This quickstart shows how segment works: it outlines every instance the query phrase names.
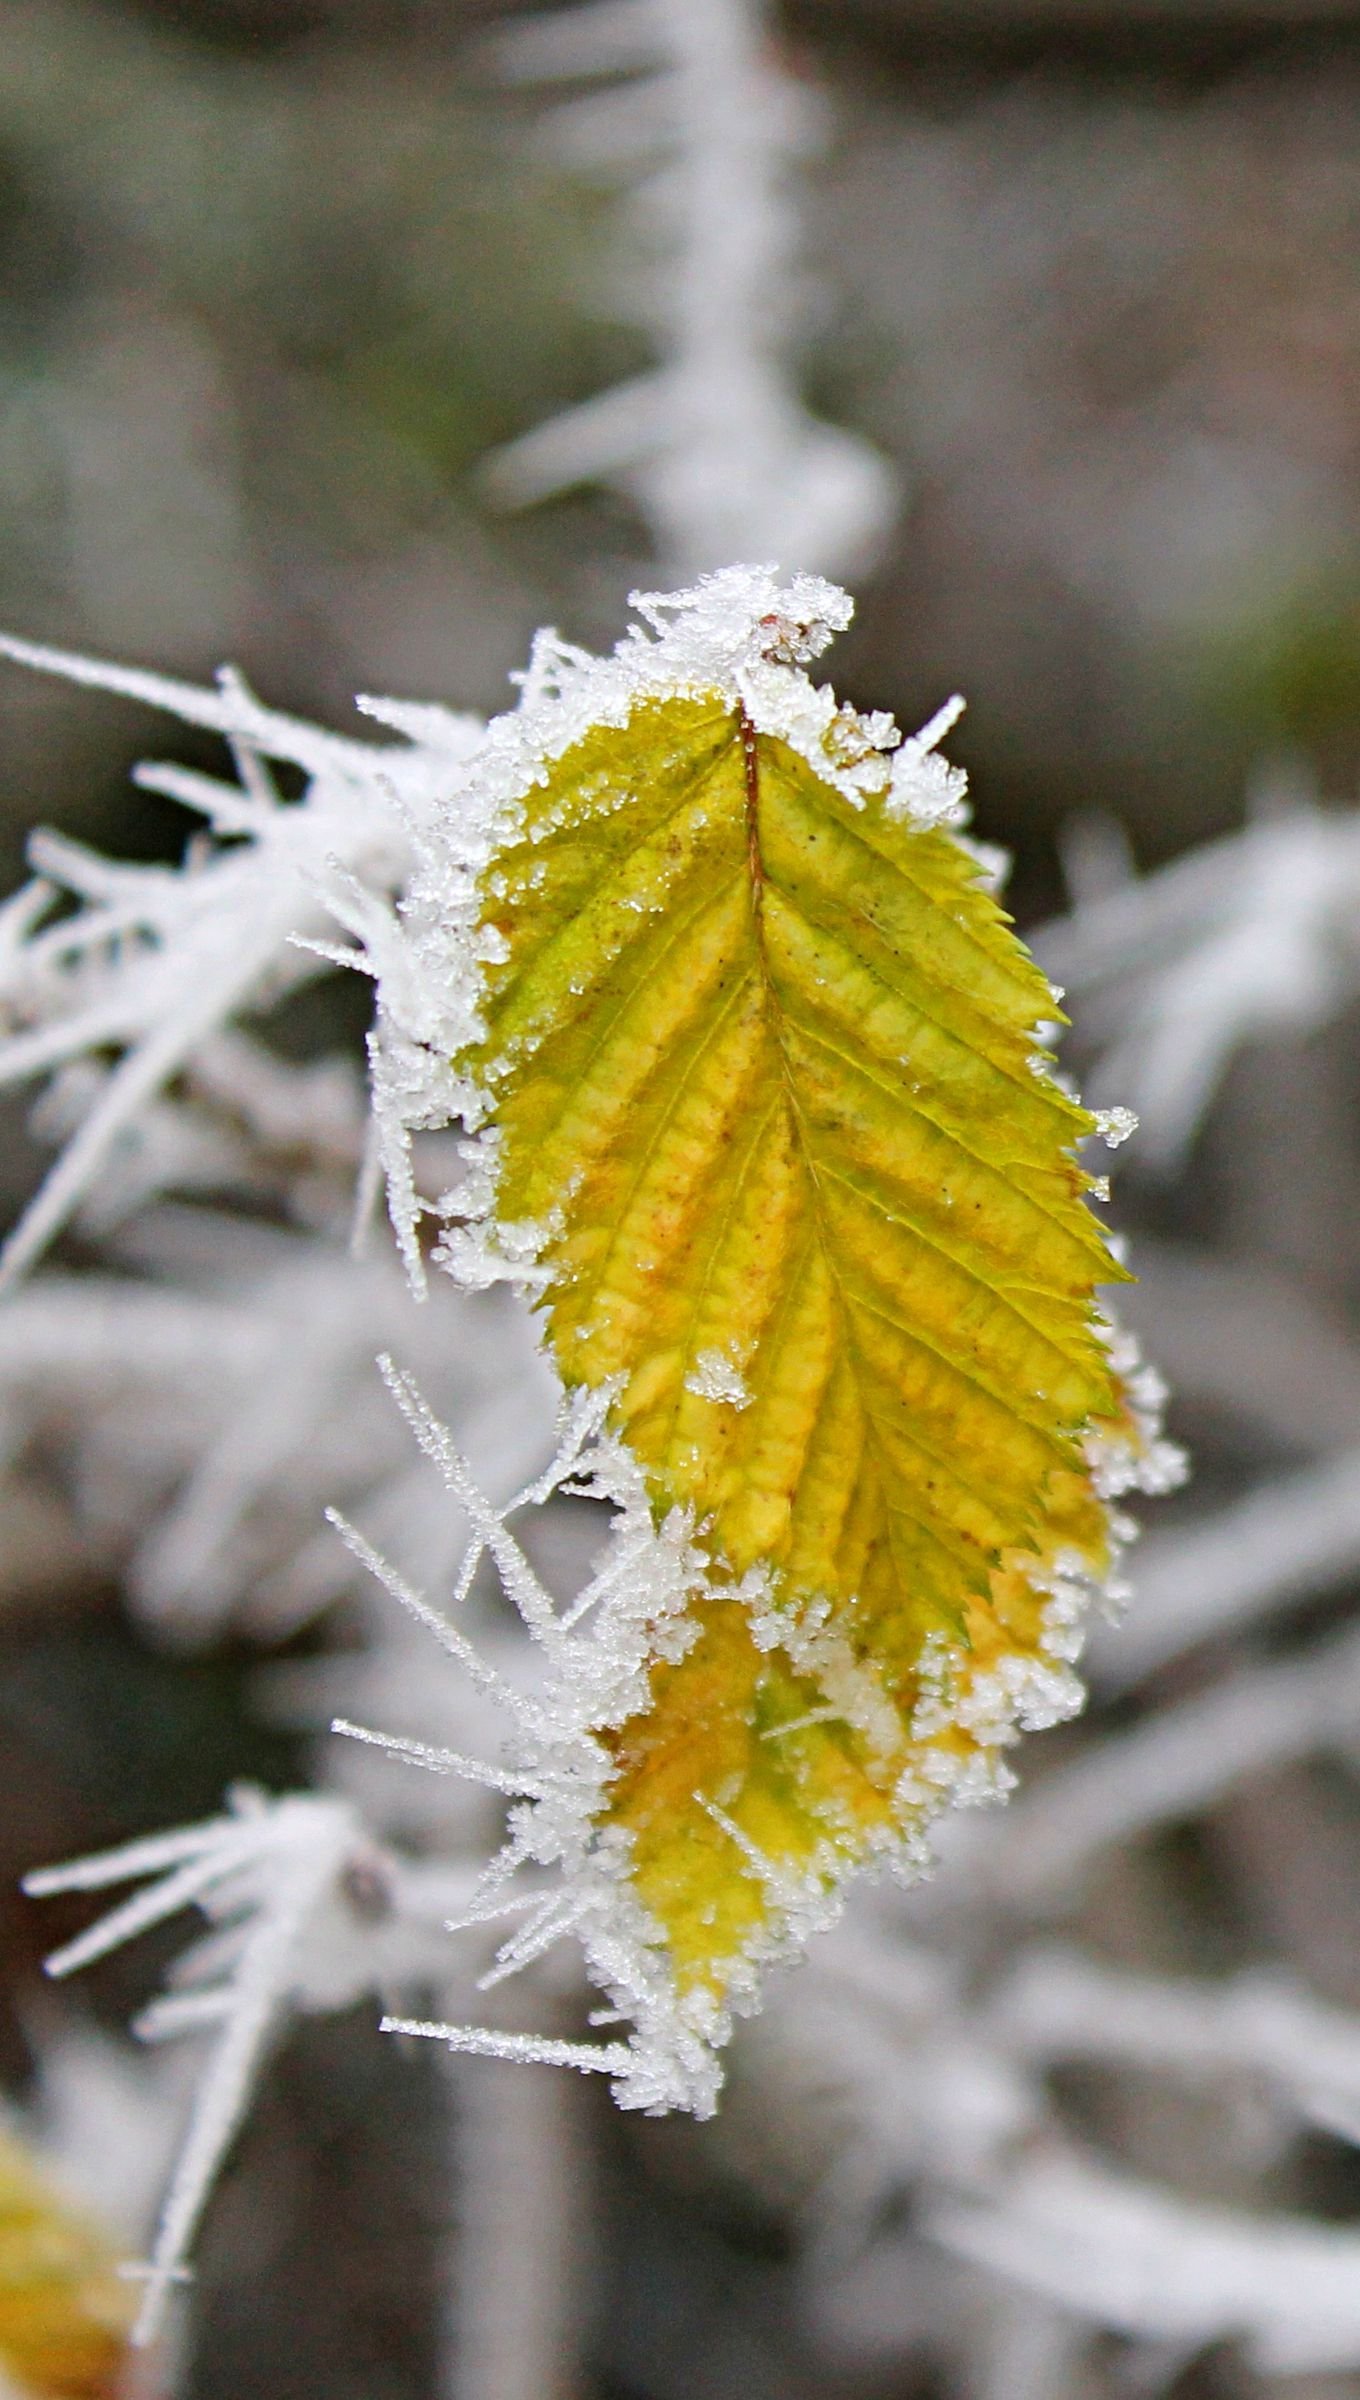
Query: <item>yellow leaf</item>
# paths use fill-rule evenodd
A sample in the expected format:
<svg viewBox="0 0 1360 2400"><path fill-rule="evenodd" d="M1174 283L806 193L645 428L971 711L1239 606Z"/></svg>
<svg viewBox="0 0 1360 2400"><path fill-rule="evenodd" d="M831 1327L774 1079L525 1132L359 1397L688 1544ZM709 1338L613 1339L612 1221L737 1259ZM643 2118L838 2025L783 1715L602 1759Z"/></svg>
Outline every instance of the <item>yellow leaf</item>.
<svg viewBox="0 0 1360 2400"><path fill-rule="evenodd" d="M640 1467L654 1524L684 1524L701 1553L684 1619L651 1661L644 1703L594 1728L609 1754L595 1824L692 2026L714 2025L751 1992L754 1968L829 1915L844 1874L879 1854L919 1855L921 1827L946 1796L985 1797L1009 1780L998 1756L1019 1721L1050 1721L1075 1707L1073 1618L1113 1563L1106 1487L1134 1480L1140 1436L1116 1375L1095 1287L1119 1278L1073 1148L1097 1123L1057 1085L1035 1043L1056 1002L949 821L959 813L950 776L921 740L887 756L895 732L814 692L796 662L826 629L783 595L749 621L746 644L628 645L557 712L556 739L506 752L499 818L476 887L480 1028L453 1063L488 1118L493 1220L514 1257L534 1259L547 1341L564 1385L609 1393L608 1425Z"/></svg>
<svg viewBox="0 0 1360 2400"><path fill-rule="evenodd" d="M0 2365L22 2389L58 2400L98 2400L114 2391L126 2348L135 2302L129 2285L117 2277L115 2256L98 2232L48 2185L18 2138L0 2132Z"/></svg>

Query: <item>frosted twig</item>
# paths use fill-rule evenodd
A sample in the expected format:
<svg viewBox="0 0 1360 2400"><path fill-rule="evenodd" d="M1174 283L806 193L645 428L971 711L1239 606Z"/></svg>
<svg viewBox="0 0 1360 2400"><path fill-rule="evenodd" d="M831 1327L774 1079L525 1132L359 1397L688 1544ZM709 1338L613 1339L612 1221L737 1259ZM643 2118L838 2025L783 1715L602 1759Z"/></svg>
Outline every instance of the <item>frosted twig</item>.
<svg viewBox="0 0 1360 2400"><path fill-rule="evenodd" d="M597 1L514 31L500 41L500 55L517 79L563 82L605 74L635 79L559 108L559 144L571 165L632 180L630 223L651 270L620 293L619 304L642 323L661 355L658 369L599 394L523 436L492 459L488 481L501 499L520 506L582 481L610 480L639 503L655 529L662 557L681 574L712 570L744 555L837 572L863 566L876 552L896 509L896 478L888 463L861 438L812 418L798 398L787 358L804 310L792 184L816 130L806 90L781 70L761 0Z"/></svg>
<svg viewBox="0 0 1360 2400"><path fill-rule="evenodd" d="M1263 2218L1192 2204L1073 2154L1060 2154L1023 2168L993 2196L941 2200L930 2210L930 2229L956 2253L1040 2295L1080 2318L1131 2338L1199 2344L1244 2339L1250 2360L1265 2373L1326 2372L1353 2368L1360 2359L1360 2237L1353 2230L1286 2217Z"/></svg>
<svg viewBox="0 0 1360 2400"><path fill-rule="evenodd" d="M1106 1639L1093 1647L1092 1676L1103 1689L1118 1690L1134 1685L1174 1657L1199 1644L1275 1616L1345 1582L1360 1564L1360 1452L1348 1450L1315 1466L1264 1483L1241 1499L1180 1532L1149 1536L1139 1560L1138 1605L1116 1641Z"/></svg>
<svg viewBox="0 0 1360 2400"><path fill-rule="evenodd" d="M1141 1231L1136 1248L1138 1284L1125 1298L1126 1313L1173 1390L1186 1402L1206 1401L1286 1455L1300 1453L1321 1459L1333 1455L1348 1426L1360 1426L1360 1349L1325 1300L1257 1255L1230 1257L1205 1245L1158 1240ZM1145 1579L1147 1563L1164 1545L1157 1534L1140 1554L1139 1607L1127 1630L1135 1658L1147 1625Z"/></svg>
<svg viewBox="0 0 1360 2400"><path fill-rule="evenodd" d="M1200 2081L1245 2074L1259 2079L1306 2121L1360 2143L1360 2018L1322 2003L1281 1976L1245 1975L1223 1984L1169 1980L1117 1971L1070 1950L1029 1950L986 2014L1005 2044L1038 2063L1082 2058L1159 2069Z"/></svg>
<svg viewBox="0 0 1360 2400"><path fill-rule="evenodd" d="M220 2023L222 2029L198 2087L186 2135L162 2210L137 2326L138 2341L149 2341L159 2327L170 2288L180 2278L201 2212L250 2094L265 2044L283 2006L308 1985L307 1945L327 1900L334 1910L343 1861L361 1845L356 1820L343 1802L296 1797L272 1803L245 1793L228 1816L158 1841L132 1844L104 1856L31 1875L25 1888L39 1894L123 1881L171 1867L164 1880L116 1910L48 1961L51 1973L69 1973L194 1901L233 1930L225 1943L216 1942L200 1970L219 1975L216 1984L161 2004L147 2026L155 2036ZM372 1970L363 1926L356 1923L352 1989L363 1990Z"/></svg>
<svg viewBox="0 0 1360 2400"><path fill-rule="evenodd" d="M366 929L373 934L381 906L401 889L408 868L411 823L447 787L482 731L477 722L432 709L420 721L420 738L385 746L332 735L261 706L238 676L225 673L216 692L0 636L0 653L21 663L167 709L228 739L242 779L238 788L173 769L143 769L143 779L206 818L210 829L181 869L118 866L45 836L34 840L44 877L7 912L0 948L0 996L9 1029L0 1043L0 1080L33 1077L112 1045L122 1053L113 1070L90 1086L87 1112L0 1257L0 1277L22 1272L94 1192L119 1143L205 1043L239 1015L264 1007L319 972L317 956L297 944L333 931L333 899L344 879L370 896ZM291 761L310 777L301 801L280 802L264 767L266 756ZM62 885L82 903L75 915L47 922Z"/></svg>
<svg viewBox="0 0 1360 2400"><path fill-rule="evenodd" d="M1201 1123L1229 1060L1243 1042L1329 1023L1360 986L1360 947L1354 935L1360 903L1360 818L1327 813L1291 795L1239 832L1210 843L1150 875L1118 886L1036 937L1043 964L1079 1002L1083 1025L1105 1040L1100 1086L1132 1102L1147 1125L1140 1157L1170 1170L1182 1157Z"/></svg>
<svg viewBox="0 0 1360 2400"><path fill-rule="evenodd" d="M992 1829L985 1872L993 1887L1036 1909L1062 1901L1086 1865L1102 1850L1197 1812L1244 1778L1332 1745L1348 1747L1354 1739L1360 1684L1360 1633L1352 1630L1297 1657L1248 1669L1204 1694L1163 1708L1129 1733L1109 1735L1073 1764L1048 1776L1014 1807L1005 1825Z"/></svg>
<svg viewBox="0 0 1360 2400"><path fill-rule="evenodd" d="M452 2400L571 2400L578 2383L577 2345L583 2300L581 2269L589 2215L589 2155L581 2089L570 2076L485 2060L467 2072L454 2052L450 2062L456 2096L455 2165L461 2200L455 2250ZM505 2272L511 2256L533 2262L527 2277Z"/></svg>

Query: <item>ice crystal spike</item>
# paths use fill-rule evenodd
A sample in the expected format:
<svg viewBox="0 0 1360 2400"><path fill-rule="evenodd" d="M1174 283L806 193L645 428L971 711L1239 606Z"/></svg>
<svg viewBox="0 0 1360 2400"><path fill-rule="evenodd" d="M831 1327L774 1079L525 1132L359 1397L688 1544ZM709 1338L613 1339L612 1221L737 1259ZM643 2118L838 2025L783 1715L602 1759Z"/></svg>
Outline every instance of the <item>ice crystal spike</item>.
<svg viewBox="0 0 1360 2400"><path fill-rule="evenodd" d="M463 1038L406 1082L424 1123L439 1078L476 1136L445 1263L475 1283L503 1273L530 1292L567 1393L604 1393L603 1436L639 1486L654 1549L630 1613L598 1612L579 1641L531 1624L555 1666L563 1760L575 1744L575 1832L561 1834L561 1795L525 1805L518 1856L561 1861L595 1890L578 1926L602 1978L638 2022L670 2021L669 2057L705 2055L755 1993L759 1968L834 1914L846 1875L878 1859L920 1857L925 1824L945 1800L997 1797L1010 1780L1000 1755L1019 1725L1051 1724L1078 1706L1076 1617L1111 1573L1122 1528L1108 1503L1141 1476L1150 1445L1095 1299L1120 1277L1074 1152L1098 1127L1034 1052L1054 1001L957 835L963 779L934 754L953 709L905 744L886 718L859 718L802 671L850 615L846 596L817 579L735 569L675 595L637 596L644 622L604 661L562 652L491 732L467 779L478 804L427 849L408 921L422 980L440 984ZM711 2075L692 2066L619 2085L633 2102L711 2104Z"/></svg>

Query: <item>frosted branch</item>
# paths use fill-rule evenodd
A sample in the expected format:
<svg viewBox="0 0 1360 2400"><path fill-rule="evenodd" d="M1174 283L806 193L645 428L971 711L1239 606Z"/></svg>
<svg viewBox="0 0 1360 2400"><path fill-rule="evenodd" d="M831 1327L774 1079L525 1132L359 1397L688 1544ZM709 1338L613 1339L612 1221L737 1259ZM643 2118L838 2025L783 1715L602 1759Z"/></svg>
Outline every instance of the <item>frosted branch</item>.
<svg viewBox="0 0 1360 2400"><path fill-rule="evenodd" d="M1333 1020L1360 986L1360 822L1352 815L1329 814L1291 798L1238 833L1208 844L1148 876L1117 885L1039 935L1036 946L1046 967L1079 1002L1083 1025L1104 1042L1099 1087L1132 1102L1147 1125L1141 1158L1172 1169L1192 1141L1231 1057L1246 1041L1305 1031Z"/></svg>
<svg viewBox="0 0 1360 2400"><path fill-rule="evenodd" d="M1292 1759L1353 1744L1360 1687L1360 1635L1350 1631L1302 1655L1247 1670L1194 1698L1163 1708L1131 1732L1107 1737L1075 1763L1048 1776L1012 1810L1006 1825L993 1831L985 1871L996 1892L1006 1891L1035 1909L1064 1900L1082 1871L1101 1851L1197 1813L1240 1782Z"/></svg>
<svg viewBox="0 0 1360 2400"><path fill-rule="evenodd" d="M1360 1562L1360 1455L1349 1450L1318 1465L1270 1481L1180 1533L1150 1536L1141 1554L1137 1608L1116 1642L1107 1639L1097 1650L1092 1673L1105 1690L1125 1689L1198 1644L1270 1619L1351 1578Z"/></svg>
<svg viewBox="0 0 1360 2400"><path fill-rule="evenodd" d="M161 707L227 738L238 771L236 785L171 769L142 770L143 779L206 819L208 829L180 869L118 866L45 836L34 841L43 879L8 907L0 940L0 1003L8 1027L0 1044L0 1081L32 1078L114 1048L121 1054L111 1072L87 1079L81 1112L65 1149L0 1256L0 1279L19 1275L116 1171L119 1150L160 1106L165 1181L189 1158L191 1185L204 1177L205 1155L187 1127L175 1144L171 1086L222 1029L316 976L326 963L314 946L332 932L340 893L360 888L369 896L366 930L376 938L377 911L400 890L409 867L410 825L449 785L481 730L475 721L432 709L421 714L419 738L382 746L331 735L263 707L237 676L224 671L217 692L0 637L0 652L18 662ZM301 801L280 801L265 762L273 758L302 768L310 780ZM80 903L74 915L53 916L62 887ZM142 1164L139 1199L156 1185Z"/></svg>
<svg viewBox="0 0 1360 2400"><path fill-rule="evenodd" d="M181 1957L174 1971L175 1987L146 2012L139 2029L148 2040L204 2031L214 2035L160 2217L135 2338L150 2341L161 2323L169 2291L181 2279L201 2214L260 2072L271 2038L288 2009L339 2009L393 1977L428 1975L437 1960L449 1878L440 1875L435 1910L422 1902L419 1874L376 1852L344 1801L297 1796L273 1801L245 1789L234 1795L230 1814L206 1824L28 1876L25 1887L32 1895L100 1888L153 1875L162 1877L49 1959L49 1972L66 1975L195 1903L217 1929Z"/></svg>
<svg viewBox="0 0 1360 2400"><path fill-rule="evenodd" d="M896 478L889 464L861 438L812 418L797 396L788 360L805 308L794 196L795 177L819 130L806 88L782 71L761 0L598 1L515 30L499 44L506 70L517 80L561 84L606 75L630 79L559 106L554 128L560 153L574 169L630 182L630 229L648 270L620 292L617 303L649 333L662 360L656 371L596 396L521 437L490 462L489 486L507 504L524 505L581 482L611 481L637 502L653 526L664 562L683 575L719 568L735 558L771 556L783 566L850 572L871 561L896 510Z"/></svg>
<svg viewBox="0 0 1360 2400"><path fill-rule="evenodd" d="M1260 2219L1185 2202L1073 2155L1043 2159L1019 2172L1001 2196L970 2202L961 2198L937 2205L930 2218L936 2238L973 2263L1021 2284L1079 2318L1133 2338L1198 2346L1221 2340L1244 2340L1251 2361L1265 2373L1325 2372L1353 2367L1360 2359L1360 2236L1349 2230L1283 2217Z"/></svg>

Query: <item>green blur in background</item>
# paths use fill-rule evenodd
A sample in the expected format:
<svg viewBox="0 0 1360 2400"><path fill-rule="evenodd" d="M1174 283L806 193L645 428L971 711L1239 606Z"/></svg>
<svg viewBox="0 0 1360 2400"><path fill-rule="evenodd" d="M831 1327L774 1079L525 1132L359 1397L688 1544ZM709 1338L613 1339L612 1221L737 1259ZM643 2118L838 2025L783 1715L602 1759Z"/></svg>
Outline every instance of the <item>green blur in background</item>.
<svg viewBox="0 0 1360 2400"><path fill-rule="evenodd" d="M808 174L804 238L817 283L803 338L811 402L874 439L902 470L907 497L835 670L856 696L916 719L956 686L971 699L961 752L978 771L983 826L1019 847L1021 911L1056 899L1048 836L1074 806L1114 806L1154 858L1236 818L1245 773L1263 748L1297 747L1348 791L1360 721L1360 238L1360 33L1354 9L1181 0L1176 8L1005 0L935 10L908 0L806 0L781 21L790 56L830 97L831 140ZM628 268L616 194L565 171L535 103L497 75L494 0L165 0L162 6L11 0L0 22L0 619L16 631L199 674L230 657L269 698L344 721L355 689L382 689L494 708L536 622L609 640L630 582L649 573L647 529L613 496L584 492L516 520L493 510L478 473L488 449L647 362L610 299ZM79 695L12 678L3 692L4 854L17 871L23 827L52 812L118 849L160 851L179 839L171 811L128 799L122 771L150 728Z"/></svg>

